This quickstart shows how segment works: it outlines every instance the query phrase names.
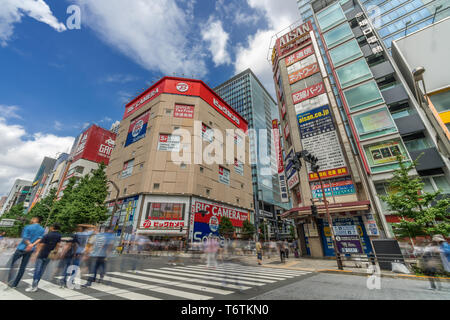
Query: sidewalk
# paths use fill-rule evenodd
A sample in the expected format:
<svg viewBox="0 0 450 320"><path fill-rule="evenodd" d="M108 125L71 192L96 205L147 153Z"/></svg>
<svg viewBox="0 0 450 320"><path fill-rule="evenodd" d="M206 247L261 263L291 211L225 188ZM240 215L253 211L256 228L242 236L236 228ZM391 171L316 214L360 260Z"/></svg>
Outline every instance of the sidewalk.
<svg viewBox="0 0 450 320"><path fill-rule="evenodd" d="M291 270L296 270L316 272L342 274L368 276L372 274L369 269L366 262L360 263L353 261L343 261L344 270L339 270L335 259L308 258L306 257L298 258L290 257L283 265L280 261L280 257L271 256L270 260L267 256L263 256L263 263L262 267L271 268L279 268ZM428 276L417 276L413 274L401 274L385 270L380 270L380 277L402 278L406 279L423 280L428 281ZM252 256L241 256L236 259L241 263L248 265L257 265L256 257ZM450 282L450 278L439 277L438 279L442 281Z"/></svg>

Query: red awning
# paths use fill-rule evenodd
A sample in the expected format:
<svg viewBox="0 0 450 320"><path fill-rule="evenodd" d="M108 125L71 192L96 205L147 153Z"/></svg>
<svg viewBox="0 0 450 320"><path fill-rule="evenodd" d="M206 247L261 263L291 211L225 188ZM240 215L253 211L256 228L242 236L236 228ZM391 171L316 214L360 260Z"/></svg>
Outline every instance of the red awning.
<svg viewBox="0 0 450 320"><path fill-rule="evenodd" d="M360 211L365 211L370 209L370 203L369 199L364 201L348 202L329 204L328 207L330 213L340 213ZM311 215L311 206L305 206L303 207L299 207L291 209L281 214L281 218L295 218L306 217ZM318 205L317 208L319 216L326 213L325 205Z"/></svg>

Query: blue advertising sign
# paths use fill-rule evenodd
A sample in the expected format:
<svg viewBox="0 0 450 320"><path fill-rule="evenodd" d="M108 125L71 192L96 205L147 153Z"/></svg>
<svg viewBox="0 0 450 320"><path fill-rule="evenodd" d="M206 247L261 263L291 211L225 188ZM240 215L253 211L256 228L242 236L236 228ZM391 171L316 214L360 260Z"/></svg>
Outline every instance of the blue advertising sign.
<svg viewBox="0 0 450 320"><path fill-rule="evenodd" d="M329 105L325 105L306 112L298 114L297 118L299 126L301 139L307 138L335 130L335 127L332 119L330 110Z"/></svg>
<svg viewBox="0 0 450 320"><path fill-rule="evenodd" d="M127 138L125 143L125 147L145 137L147 130L148 123L149 117L149 112L147 112L142 115L131 122L128 132Z"/></svg>

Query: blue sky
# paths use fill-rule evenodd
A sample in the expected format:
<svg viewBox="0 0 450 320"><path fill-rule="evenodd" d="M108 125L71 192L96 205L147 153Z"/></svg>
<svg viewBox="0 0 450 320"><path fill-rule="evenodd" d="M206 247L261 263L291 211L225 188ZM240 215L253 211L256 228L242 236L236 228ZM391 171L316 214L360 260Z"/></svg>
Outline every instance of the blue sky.
<svg viewBox="0 0 450 320"><path fill-rule="evenodd" d="M114 121L122 118L125 103L162 76L175 74L181 76L200 78L212 87L216 86L249 66L273 94L273 86L270 66L266 59L271 36L298 19L295 0L127 0L25 0L21 2L14 0L1 0L6 3L0 7L0 140L0 195L7 193L15 178L32 179L44 155L55 157L57 152L66 152L75 137L89 123L96 123L108 129ZM81 30L68 30L66 20L70 15L65 12L69 5L77 5L81 10Z"/></svg>

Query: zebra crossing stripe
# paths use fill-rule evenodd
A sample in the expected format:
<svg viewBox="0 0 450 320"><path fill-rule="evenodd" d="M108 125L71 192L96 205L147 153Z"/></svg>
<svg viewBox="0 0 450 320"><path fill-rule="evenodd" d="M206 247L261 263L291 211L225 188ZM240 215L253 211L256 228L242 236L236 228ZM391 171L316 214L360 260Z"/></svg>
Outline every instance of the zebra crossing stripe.
<svg viewBox="0 0 450 320"><path fill-rule="evenodd" d="M284 276L272 275L266 275L255 272L248 271L247 269L227 268L220 267L214 268L210 268L198 266L191 266L194 268L200 270L204 270L208 272L214 270L216 270L222 272L230 272L228 271L238 272L244 276L248 276L252 278L254 278L258 280L263 280L261 279L276 281L284 280L293 276L288 276L282 275Z"/></svg>
<svg viewBox="0 0 450 320"><path fill-rule="evenodd" d="M40 280L38 290L43 290L66 300L98 300L97 298L78 292L69 289L61 288L58 286L54 284L44 280ZM29 284L31 285L33 281L32 279L26 279L28 280L24 280L24 282Z"/></svg>
<svg viewBox="0 0 450 320"><path fill-rule="evenodd" d="M249 285L254 286L262 286L267 284L267 282L262 283L258 282L260 280L252 280L245 277L233 275L228 275L223 272L207 272L206 274L205 270L197 270L195 269L191 270L190 268L186 267L187 270L177 270L176 268L175 271L183 271L188 272L187 276L192 276L192 274L197 275L203 275L201 276L206 277L209 279L219 279L227 281L234 280L239 282L239 284ZM271 281L268 283L272 283L277 281ZM173 271L174 269L166 268ZM243 279L251 280L252 281L247 281ZM178 267L181 269L184 267Z"/></svg>
<svg viewBox="0 0 450 320"><path fill-rule="evenodd" d="M190 271L179 270L172 268L167 267L160 269L144 269L147 270L157 270L160 272L170 274L179 275L181 271L187 277L203 279L210 280L220 280L227 285L222 284L222 286L227 287L234 289L242 289L242 285L236 285L226 284L226 282L234 279L230 279L230 277L223 274L220 275L208 274L205 275L205 272L198 271L194 271L188 270ZM261 286L266 284L264 283L256 283L253 281L245 281L239 280L239 284L247 284L253 286Z"/></svg>
<svg viewBox="0 0 450 320"><path fill-rule="evenodd" d="M232 291L219 289L207 287L208 286L198 286L193 284L185 283L181 283L177 281L172 281L164 280L146 276L141 276L133 274L116 272L112 272L111 274L113 274L145 281L154 282L167 285L174 286L191 289L206 292L223 295L229 294L234 292Z"/></svg>
<svg viewBox="0 0 450 320"><path fill-rule="evenodd" d="M108 280L109 281L138 288L157 292L170 295L184 298L188 299L201 300L205 300L212 299L212 297L193 293L171 289L170 288L153 285L144 285L140 282L132 281L118 278L114 277L109 277ZM164 281L156 281L150 280L146 277L137 276L120 272L112 272L107 274L109 274L138 279L162 283L171 285L176 286L182 286L178 283L173 282L162 280ZM188 285L183 286L187 288L197 287L197 286L186 284Z"/></svg>
<svg viewBox="0 0 450 320"><path fill-rule="evenodd" d="M284 277L295 276L305 274L311 272L305 271L298 271L294 270L286 271L274 268L247 267L239 265L235 265L225 264L224 265L220 265L219 268L227 268L238 269L243 271L247 271L252 273L263 274L280 276ZM205 266L206 268L206 265L202 265L200 266Z"/></svg>
<svg viewBox="0 0 450 320"><path fill-rule="evenodd" d="M29 297L12 288L8 288L6 292L4 289L4 287L3 287L1 288L0 289L0 300L31 300L33 299Z"/></svg>
<svg viewBox="0 0 450 320"><path fill-rule="evenodd" d="M176 267L176 269L181 269L186 270L190 272L197 273L205 275L206 274L211 274L224 276L228 278L237 279L246 281L247 280L251 281L251 285L252 284L258 285L255 283L259 282L259 285L264 285L268 283L274 283L278 281L276 280L260 279L261 278L249 275L244 275L228 274L223 270L217 270L201 268L194 267L190 266L192 267Z"/></svg>
<svg viewBox="0 0 450 320"><path fill-rule="evenodd" d="M236 285L228 284L225 283L224 279L220 279L222 280L222 282L212 281L211 278L204 280L196 278L196 279L189 278L176 276L173 274L178 274L180 273L172 272L168 272L172 274L160 274L165 272L167 271L162 271L158 269L146 269L146 271L137 271L137 273L145 275L151 275L159 277L167 278L176 280L180 280L188 282L192 282L212 285L224 287L232 289L246 290L251 288L252 287L240 286ZM229 293L233 293L233 291L229 291ZM151 271L153 272L148 272ZM190 275L185 275L188 276Z"/></svg>
<svg viewBox="0 0 450 320"><path fill-rule="evenodd" d="M129 291L130 290L121 289L106 285L98 283L93 283L90 288L94 290L98 291L117 296L123 298L131 300L162 300L159 298L153 297L151 296L133 292ZM87 283L87 281L82 279L81 284L83 285Z"/></svg>

